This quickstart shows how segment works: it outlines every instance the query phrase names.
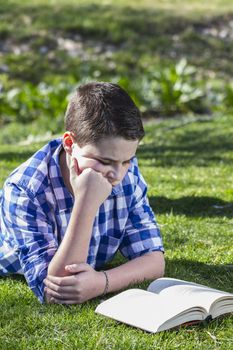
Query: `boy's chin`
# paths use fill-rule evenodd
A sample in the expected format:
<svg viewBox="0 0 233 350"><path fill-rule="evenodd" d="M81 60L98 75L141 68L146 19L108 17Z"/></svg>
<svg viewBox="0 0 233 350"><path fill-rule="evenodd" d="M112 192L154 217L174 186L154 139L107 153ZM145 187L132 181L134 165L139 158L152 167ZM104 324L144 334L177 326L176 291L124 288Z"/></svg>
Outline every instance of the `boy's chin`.
<svg viewBox="0 0 233 350"><path fill-rule="evenodd" d="M120 184L120 181L112 183L111 182L112 187L115 187Z"/></svg>

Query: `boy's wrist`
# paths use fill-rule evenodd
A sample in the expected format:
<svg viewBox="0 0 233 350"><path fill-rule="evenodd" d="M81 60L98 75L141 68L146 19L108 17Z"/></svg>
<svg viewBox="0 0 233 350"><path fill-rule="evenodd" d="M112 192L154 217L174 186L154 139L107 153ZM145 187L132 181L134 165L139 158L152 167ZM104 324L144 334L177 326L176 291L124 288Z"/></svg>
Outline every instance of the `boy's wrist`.
<svg viewBox="0 0 233 350"><path fill-rule="evenodd" d="M84 203L86 207L90 208L90 211L92 208L95 212L96 213L100 206L103 202L102 198L98 198L95 194L96 193L89 193L91 192L87 189L84 189L74 192L74 198L76 203L80 201L83 207Z"/></svg>
<svg viewBox="0 0 233 350"><path fill-rule="evenodd" d="M98 296L103 297L108 293L109 286L109 282L108 277L106 273L106 272L101 270L97 272L99 277L98 280L99 280L98 285Z"/></svg>
<svg viewBox="0 0 233 350"><path fill-rule="evenodd" d="M99 272L102 272L105 277L105 286L103 292L101 296L103 297L108 293L109 287L109 280L108 275L106 271L103 270Z"/></svg>
<svg viewBox="0 0 233 350"><path fill-rule="evenodd" d="M80 193L80 192L76 195L74 195L74 206L73 211L76 206L76 210L81 211L86 211L87 207L88 209L88 213L89 215L92 214L95 216L101 204L96 200L95 200L94 196L90 196L90 195L84 192Z"/></svg>

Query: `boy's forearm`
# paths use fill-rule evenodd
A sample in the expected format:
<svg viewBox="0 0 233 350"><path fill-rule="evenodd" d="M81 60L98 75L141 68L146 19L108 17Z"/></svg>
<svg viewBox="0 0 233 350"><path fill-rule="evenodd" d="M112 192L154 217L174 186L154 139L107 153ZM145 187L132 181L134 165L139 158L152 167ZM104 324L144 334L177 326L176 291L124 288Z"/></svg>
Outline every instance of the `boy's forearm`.
<svg viewBox="0 0 233 350"><path fill-rule="evenodd" d="M89 245L93 227L95 216L97 209L90 204L85 201L85 198L80 197L75 201L70 220L65 235L55 255L51 261L48 268L48 274L58 276L65 276L70 273L65 270L65 266L70 264L86 262L88 254Z"/></svg>
<svg viewBox="0 0 233 350"><path fill-rule="evenodd" d="M87 264L76 264L72 266L72 276L64 277L66 276L56 277L51 275L46 278L45 283L47 289L45 294L47 302L67 304L80 304L88 300L101 295L106 290L107 282L102 271L97 272ZM162 252L152 252L132 260L120 266L106 271L107 276L109 283L109 287L107 292L112 292L127 288L131 285L146 280L155 279L163 276L164 272L164 258ZM69 284L70 292L67 296L67 291L66 289ZM72 277L76 274L76 278ZM83 272L79 274L81 270Z"/></svg>
<svg viewBox="0 0 233 350"><path fill-rule="evenodd" d="M106 271L108 276L109 282L109 287L108 291L113 292L127 287L132 284L139 283L145 280L150 280L158 278L164 276L164 271L165 265L163 252L158 251L149 253L142 256L134 259L123 264L115 268Z"/></svg>

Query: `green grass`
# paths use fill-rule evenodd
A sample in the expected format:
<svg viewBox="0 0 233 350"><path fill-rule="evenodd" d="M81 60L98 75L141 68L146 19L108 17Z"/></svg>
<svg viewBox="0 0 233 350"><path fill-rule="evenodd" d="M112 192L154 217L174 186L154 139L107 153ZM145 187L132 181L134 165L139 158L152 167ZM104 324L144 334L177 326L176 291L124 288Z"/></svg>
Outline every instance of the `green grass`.
<svg viewBox="0 0 233 350"><path fill-rule="evenodd" d="M231 0L191 1L185 3L181 0L175 1L138 1L134 0L122 1L92 1L88 0L76 1L63 0L55 2L51 0L24 1L14 0L5 1L0 0L0 37L2 41L0 61L0 68L12 79L37 83L42 80L50 80L55 76L63 77L68 76L79 80L86 76L108 78L114 75L134 77L150 66L157 68L161 63L178 61L182 57L186 57L189 62L210 74L216 73L220 75L233 72L231 63L233 56L232 41L231 37L232 33L231 23L233 15L233 5ZM72 40L81 45L73 56L67 48L57 43L59 38ZM225 31L226 37L221 36Z"/></svg>
<svg viewBox="0 0 233 350"><path fill-rule="evenodd" d="M6 1L0 0L0 89L7 91L26 82L37 84L43 81L56 88L61 81L73 85L86 80L95 79L119 81L132 93L136 82L165 64L177 63L183 56L197 68L200 79L229 81L233 73L232 27L233 13L233 0L195 0L191 1L175 0L171 1L163 0L79 0L12 0ZM233 128L232 115L211 118L203 116L196 120L189 116L146 123L147 135L138 151L140 167L149 185L149 197L162 231L166 254L166 275L198 282L220 289L233 292L233 200L232 177L233 152L232 139ZM105 349L211 349L231 349L232 339L233 315L217 320L208 325L164 332L154 335L118 323L95 314L94 310L100 300L96 299L81 306L66 307L55 305L40 305L22 278L0 279L0 349ZM42 125L9 123L4 131L5 118L9 115L0 115L1 139L5 144L0 144L0 187L9 173L43 144L19 146L16 142L31 133L52 129L58 132L57 109L54 104L51 120L45 116ZM58 44L58 38L80 44L73 55L70 49ZM110 266L115 266L124 260L118 255ZM15 141L15 145L8 145L8 141ZM139 287L146 288L146 282Z"/></svg>
<svg viewBox="0 0 233 350"><path fill-rule="evenodd" d="M164 72L186 57L188 65L193 65L195 71L187 85L195 80L194 92L198 88L202 93L202 101L194 101L183 91L182 99L190 102L188 109L177 109L184 111L189 110L198 113L205 113L221 109L225 111L232 110L232 89L227 84L232 83L233 69L233 47L232 43L233 33L233 4L231 0L207 0L177 1L161 0L101 0L61 0L57 1L51 0L12 0L6 1L0 0L0 143L23 139L29 134L37 134L39 128L41 135L48 130L56 133L61 131L66 97L77 84L92 80L97 80L117 82L128 91L135 101L146 114L159 114L168 115L169 109L163 108L161 101L171 101L169 82L161 80L158 85L163 87L163 98L158 98L156 106L154 93L155 73ZM41 92L40 86L47 86L47 95L44 88ZM179 97L179 90L171 95ZM169 74L170 80L174 80L174 74ZM171 113L177 113L173 106ZM17 95L16 88L22 92Z"/></svg>
<svg viewBox="0 0 233 350"><path fill-rule="evenodd" d="M138 155L141 169L149 185L149 197L162 231L166 253L166 275L194 281L233 293L233 214L232 166L233 158L232 133L233 133L232 115L213 118L198 119L191 121L185 117L146 124L147 135L138 151ZM222 349L229 350L233 341L232 331L233 323L233 316L229 316L206 325L197 326L184 329L168 331L153 335L127 326L95 314L94 310L101 299L96 299L79 306L66 307L55 305L40 305L22 278L0 279L0 303L1 307L0 328L0 348L5 349L96 349L178 349ZM0 186L9 172L33 153L41 144L26 146L0 146ZM115 266L124 260L118 255L110 266ZM140 288L146 288L147 283L141 283Z"/></svg>

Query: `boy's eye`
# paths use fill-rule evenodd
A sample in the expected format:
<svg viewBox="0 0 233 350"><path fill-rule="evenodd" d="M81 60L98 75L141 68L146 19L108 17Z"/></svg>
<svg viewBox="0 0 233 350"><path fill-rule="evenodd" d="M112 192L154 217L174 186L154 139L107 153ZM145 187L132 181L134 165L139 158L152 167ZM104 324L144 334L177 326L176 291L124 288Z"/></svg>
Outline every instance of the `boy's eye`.
<svg viewBox="0 0 233 350"><path fill-rule="evenodd" d="M123 162L123 165L129 165L130 164L130 160Z"/></svg>
<svg viewBox="0 0 233 350"><path fill-rule="evenodd" d="M105 165L109 165L109 163L107 162L101 161L103 160L98 160L101 164Z"/></svg>
<svg viewBox="0 0 233 350"><path fill-rule="evenodd" d="M97 159L100 163L107 166L108 165L110 165L110 162L104 161L100 159ZM129 165L131 160L126 160L128 161L124 161L122 164L124 165L122 166Z"/></svg>

